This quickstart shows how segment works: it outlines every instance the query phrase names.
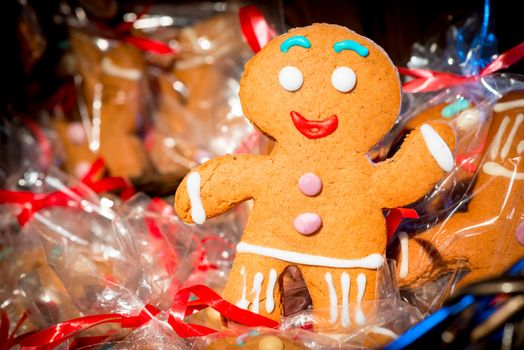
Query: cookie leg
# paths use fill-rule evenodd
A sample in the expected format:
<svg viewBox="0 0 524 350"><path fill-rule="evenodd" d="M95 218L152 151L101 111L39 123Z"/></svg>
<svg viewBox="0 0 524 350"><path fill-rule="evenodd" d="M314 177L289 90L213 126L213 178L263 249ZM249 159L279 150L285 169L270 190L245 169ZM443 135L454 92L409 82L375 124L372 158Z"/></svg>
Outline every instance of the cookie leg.
<svg viewBox="0 0 524 350"><path fill-rule="evenodd" d="M287 264L278 260L251 254L238 254L234 262L228 281L224 290L223 297L230 302L237 306L279 321L281 313L280 296L280 291L278 287L278 278Z"/></svg>
<svg viewBox="0 0 524 350"><path fill-rule="evenodd" d="M366 314L371 311L367 308L363 308L363 303L368 300L374 300L376 292L376 281L377 273L375 270L357 269L338 269L322 267L302 266L301 268L313 302L313 306L315 314L321 320L326 320L328 324L333 325L337 323L343 327L348 327L353 324L360 325L365 324L367 318Z"/></svg>

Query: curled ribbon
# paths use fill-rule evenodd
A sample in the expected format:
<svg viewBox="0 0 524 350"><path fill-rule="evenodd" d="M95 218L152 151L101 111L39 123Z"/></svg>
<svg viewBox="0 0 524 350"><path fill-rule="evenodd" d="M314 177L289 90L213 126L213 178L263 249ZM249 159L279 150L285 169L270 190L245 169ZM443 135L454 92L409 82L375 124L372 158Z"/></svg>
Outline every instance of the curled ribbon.
<svg viewBox="0 0 524 350"><path fill-rule="evenodd" d="M272 39L276 36L275 32L269 25L261 11L255 6L243 6L239 10L239 18L242 34L254 53L258 52Z"/></svg>
<svg viewBox="0 0 524 350"><path fill-rule="evenodd" d="M139 315L131 316L120 314L111 314L91 315L78 318L57 324L48 328L33 334L19 342L20 348L25 350L46 349L53 349L69 339L87 330L100 325L107 324L118 324L123 328L128 328L135 329L143 325L148 322L160 312L160 310L150 305L146 305ZM101 339L104 337L96 337Z"/></svg>
<svg viewBox="0 0 524 350"><path fill-rule="evenodd" d="M44 194L20 191L0 190L0 204L16 204L21 205L22 209L18 216L18 221L22 226L38 211L48 207L57 206L76 208L80 207L80 203L65 192L57 191ZM87 186L96 193L100 193L110 191L121 190L121 198L126 199L134 194L134 190L131 184L125 179L121 177L106 177L99 180L92 180L104 167L104 161L98 158L93 164L87 174L82 180L83 184ZM70 192L80 195L82 190L80 186L69 187Z"/></svg>
<svg viewBox="0 0 524 350"><path fill-rule="evenodd" d="M163 42L149 38L132 35L128 35L123 38L123 41L143 51L149 52L162 55L168 54L172 54L176 53L170 46Z"/></svg>
<svg viewBox="0 0 524 350"><path fill-rule="evenodd" d="M404 92L408 93L427 92L436 91L460 84L467 83L509 67L520 60L524 58L524 42L523 42L500 55L483 69L477 75L463 76L456 74L425 69L412 69L401 67L397 67L400 74L415 78L403 84L402 88Z"/></svg>
<svg viewBox="0 0 524 350"><path fill-rule="evenodd" d="M12 347L19 344L21 341L30 336L34 333L33 331L25 333L16 337L16 333L27 318L27 314L25 311L15 325L11 333L9 333L10 327L9 319L7 314L4 310L0 310L0 350L8 350Z"/></svg>
<svg viewBox="0 0 524 350"><path fill-rule="evenodd" d="M177 334L184 338L208 335L219 331L200 325L187 323L183 320L188 316L207 307L211 307L230 320L249 327L263 327L274 328L278 327L279 323L263 316L237 307L221 298L216 292L203 285L196 285L178 291L174 298L173 305L169 311L168 323ZM55 348L64 342L94 327L105 324L118 324L121 328L135 329L147 323L160 313L159 309L151 305L146 305L138 315L132 316L117 313L113 314L91 315L74 319L54 325L48 328L30 335L22 334L23 339L17 342L22 350L51 349ZM76 344L94 344L107 338L107 335L80 338L76 340ZM193 295L197 300L190 300Z"/></svg>

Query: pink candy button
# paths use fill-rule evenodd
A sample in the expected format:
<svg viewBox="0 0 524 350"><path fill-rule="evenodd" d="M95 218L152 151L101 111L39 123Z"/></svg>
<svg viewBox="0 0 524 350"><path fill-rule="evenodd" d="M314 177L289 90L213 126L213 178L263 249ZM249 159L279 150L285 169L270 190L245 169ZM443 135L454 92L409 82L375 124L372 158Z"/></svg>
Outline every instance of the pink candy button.
<svg viewBox="0 0 524 350"><path fill-rule="evenodd" d="M516 232L516 238L520 245L524 246L524 221L518 225Z"/></svg>
<svg viewBox="0 0 524 350"><path fill-rule="evenodd" d="M302 193L308 196L315 196L319 194L322 188L322 181L318 176L313 173L306 173L300 177L298 182L298 186Z"/></svg>
<svg viewBox="0 0 524 350"><path fill-rule="evenodd" d="M85 142L86 138L85 130L80 122L71 122L67 127L66 133L68 140L74 144L78 144L76 145L82 144Z"/></svg>
<svg viewBox="0 0 524 350"><path fill-rule="evenodd" d="M321 227L322 221L319 215L315 213L306 212L301 214L296 217L293 223L294 227L298 232L302 234L307 235L311 234L315 232Z"/></svg>

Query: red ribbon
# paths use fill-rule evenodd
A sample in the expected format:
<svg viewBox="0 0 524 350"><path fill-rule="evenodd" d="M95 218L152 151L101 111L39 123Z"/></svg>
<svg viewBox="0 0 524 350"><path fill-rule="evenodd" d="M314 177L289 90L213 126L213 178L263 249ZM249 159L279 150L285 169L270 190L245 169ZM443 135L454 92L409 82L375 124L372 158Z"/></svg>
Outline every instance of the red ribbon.
<svg viewBox="0 0 524 350"><path fill-rule="evenodd" d="M169 311L168 323L177 334L184 338L208 335L219 331L201 325L185 323L184 319L188 316L207 307L211 307L230 320L249 327L260 327L277 328L279 323L268 318L237 307L221 298L216 292L203 285L196 285L179 290L174 298L173 305ZM60 323L26 337L19 342L21 350L46 349L52 349L75 336L94 327L105 324L117 324L124 328L135 329L144 325L160 313L159 309L151 305L146 305L142 311L136 316L123 315L118 313L86 316ZM86 337L76 341L77 344L93 344L103 341L109 335L102 335L94 337ZM197 296L196 300L190 301L191 296Z"/></svg>
<svg viewBox="0 0 524 350"><path fill-rule="evenodd" d="M18 330L27 318L27 312L24 312L10 334L9 333L10 325L8 316L4 310L0 310L0 350L7 350L14 346L19 344L20 342L34 333L33 331L25 333L19 336L15 336Z"/></svg>
<svg viewBox="0 0 524 350"><path fill-rule="evenodd" d="M160 310L150 305L146 305L142 311L136 316L131 316L120 314L111 314L91 315L78 318L57 324L48 328L33 334L20 342L20 349L28 350L39 349L53 349L69 339L91 328L105 324L118 324L123 328L128 328L135 329L143 325L148 322L160 312Z"/></svg>
<svg viewBox="0 0 524 350"><path fill-rule="evenodd" d="M170 311L169 323L178 335L185 338L212 334L217 332L216 330L200 325L186 323L183 321L185 317L192 314L197 311L210 307L214 309L229 320L248 327L260 327L277 328L280 324L273 320L247 310L242 309L222 299L218 294L211 289L203 285L196 285L191 287L182 289L175 295L174 303ZM195 295L198 299L194 301L189 301L191 295Z"/></svg>
<svg viewBox="0 0 524 350"><path fill-rule="evenodd" d="M74 83L71 82L64 85L59 88L57 92L48 99L45 104L47 108L51 110L55 108L56 106L60 106L63 112L67 113L71 112L77 103L77 94Z"/></svg>
<svg viewBox="0 0 524 350"><path fill-rule="evenodd" d="M407 218L411 218L415 219L420 217L419 216L415 209L408 208L392 208L386 216L387 236L388 242L392 238L394 234L401 222L403 220Z"/></svg>
<svg viewBox="0 0 524 350"><path fill-rule="evenodd" d="M264 16L257 7L252 5L239 8L239 17L241 29L245 39L255 54L272 39L276 36L275 32L269 25Z"/></svg>
<svg viewBox="0 0 524 350"><path fill-rule="evenodd" d="M399 73L408 76L415 78L403 84L402 88L404 92L408 93L427 92L435 91L477 80L481 77L488 75L509 67L520 60L524 58L524 42L523 42L500 55L476 75L468 76L463 76L456 74L425 69L412 69L401 67L398 68Z"/></svg>
<svg viewBox="0 0 524 350"><path fill-rule="evenodd" d="M23 227L33 215L33 214L42 209L54 206L60 206L74 208L80 208L80 203L69 195L64 192L58 191L42 194L29 192L5 190L0 190L0 204L16 204L21 205L22 209L18 216L18 221ZM93 180L94 176L104 168L104 163L102 159L98 159L93 164L87 174L82 180L83 183L96 193L118 190L122 190L121 195L123 199L129 198L134 192L132 185L125 179L121 177L106 177L99 180ZM81 195L81 186L75 186L68 189L72 192Z"/></svg>
<svg viewBox="0 0 524 350"><path fill-rule="evenodd" d="M123 38L123 41L143 51L150 52L157 54L163 55L168 54L172 54L177 53L171 47L163 42L156 40L148 38L131 35L128 35Z"/></svg>

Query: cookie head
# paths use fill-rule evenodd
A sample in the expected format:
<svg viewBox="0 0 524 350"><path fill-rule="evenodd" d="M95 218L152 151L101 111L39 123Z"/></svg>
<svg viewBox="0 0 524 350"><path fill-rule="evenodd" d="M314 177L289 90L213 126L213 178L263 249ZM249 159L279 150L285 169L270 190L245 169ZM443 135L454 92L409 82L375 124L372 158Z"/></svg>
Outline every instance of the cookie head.
<svg viewBox="0 0 524 350"><path fill-rule="evenodd" d="M352 150L365 152L371 148L391 127L398 114L400 103L400 86L397 72L386 53L372 41L340 26L325 24L315 24L307 27L295 29L273 40L248 62L241 81L240 94L244 113L261 131L283 143L303 144L315 140L336 144Z"/></svg>

